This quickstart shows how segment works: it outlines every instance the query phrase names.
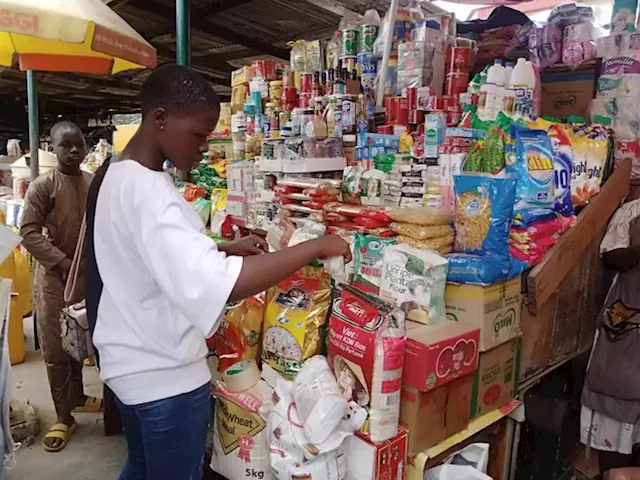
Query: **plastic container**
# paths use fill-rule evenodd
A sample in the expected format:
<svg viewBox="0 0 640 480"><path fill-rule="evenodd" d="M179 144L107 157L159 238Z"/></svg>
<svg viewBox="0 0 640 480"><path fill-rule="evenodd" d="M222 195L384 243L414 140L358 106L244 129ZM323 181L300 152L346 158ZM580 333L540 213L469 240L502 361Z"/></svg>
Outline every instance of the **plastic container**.
<svg viewBox="0 0 640 480"><path fill-rule="evenodd" d="M512 117L517 118L526 118L531 114L533 105L533 92L536 85L536 76L532 63L523 58L519 58L513 70L508 87L514 91L514 104Z"/></svg>

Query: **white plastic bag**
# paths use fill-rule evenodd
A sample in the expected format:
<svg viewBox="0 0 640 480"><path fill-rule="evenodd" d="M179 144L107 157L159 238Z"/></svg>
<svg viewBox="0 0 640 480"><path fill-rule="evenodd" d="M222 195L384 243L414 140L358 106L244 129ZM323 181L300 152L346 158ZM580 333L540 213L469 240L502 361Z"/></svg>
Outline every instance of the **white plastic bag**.
<svg viewBox="0 0 640 480"><path fill-rule="evenodd" d="M485 443L474 443L455 453L450 456L440 465L432 468L424 472L423 480L494 480L486 474L489 455L489 444Z"/></svg>

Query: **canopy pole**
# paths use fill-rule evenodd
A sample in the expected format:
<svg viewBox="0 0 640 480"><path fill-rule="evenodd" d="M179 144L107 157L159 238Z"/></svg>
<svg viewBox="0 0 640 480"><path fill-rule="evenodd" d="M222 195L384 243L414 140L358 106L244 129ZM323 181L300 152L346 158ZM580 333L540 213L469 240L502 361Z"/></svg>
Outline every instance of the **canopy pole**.
<svg viewBox="0 0 640 480"><path fill-rule="evenodd" d="M379 74L379 79L376 97L376 104L378 108L383 106L385 88L387 83L388 67L391 54L395 21L396 12L399 4L398 0L391 0L390 8L387 13L389 23L386 30L383 30L385 36L383 40L384 44L383 57L381 65L381 70Z"/></svg>
<svg viewBox="0 0 640 480"><path fill-rule="evenodd" d="M190 66L191 62L190 39L191 39L190 22L190 0L176 0L176 48L177 54L176 63L181 65ZM189 171L178 171L178 178L183 181L189 181Z"/></svg>
<svg viewBox="0 0 640 480"><path fill-rule="evenodd" d="M191 32L190 29L190 0L176 0L176 28L177 34L176 38L177 42L177 64L190 66L191 62L190 41Z"/></svg>
<svg viewBox="0 0 640 480"><path fill-rule="evenodd" d="M39 137L40 139L39 126L38 102L35 78L35 72L31 70L26 71L27 86L28 108L29 138L30 158L30 163L31 181L34 181L39 175Z"/></svg>

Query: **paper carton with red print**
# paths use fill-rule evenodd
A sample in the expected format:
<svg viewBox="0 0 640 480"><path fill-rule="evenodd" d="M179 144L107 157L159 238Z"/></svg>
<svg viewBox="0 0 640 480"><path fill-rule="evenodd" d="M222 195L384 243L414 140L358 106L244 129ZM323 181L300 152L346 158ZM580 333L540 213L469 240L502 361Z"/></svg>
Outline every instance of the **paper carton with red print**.
<svg viewBox="0 0 640 480"><path fill-rule="evenodd" d="M404 314L399 309L371 294L366 293L352 286L341 285L336 288L327 341L327 357L344 397L368 409L369 417L364 429L373 442L381 442L396 437L398 429L404 346L406 341L405 333Z"/></svg>
<svg viewBox="0 0 640 480"><path fill-rule="evenodd" d="M404 366L403 383L422 391L429 391L446 384L455 379L473 372L478 368L478 346L480 330L477 326L466 322L447 322L434 325L423 325L414 322L406 321L407 339Z"/></svg>

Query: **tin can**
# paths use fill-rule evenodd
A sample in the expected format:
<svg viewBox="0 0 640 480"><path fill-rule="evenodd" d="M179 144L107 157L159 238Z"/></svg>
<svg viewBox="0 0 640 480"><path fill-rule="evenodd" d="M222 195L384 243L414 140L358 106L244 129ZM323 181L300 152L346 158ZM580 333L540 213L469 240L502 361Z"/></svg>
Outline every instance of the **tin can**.
<svg viewBox="0 0 640 480"><path fill-rule="evenodd" d="M342 45L342 49L341 56L356 56L358 53L359 40L359 36L360 32L356 29L350 29L348 28L341 31Z"/></svg>
<svg viewBox="0 0 640 480"><path fill-rule="evenodd" d="M462 72L466 73L470 72L471 68L472 50L468 47L463 47L455 46L448 49L447 53L446 68L448 73L458 72Z"/></svg>
<svg viewBox="0 0 640 480"><path fill-rule="evenodd" d="M275 62L266 60L257 60L251 63L251 68L253 77L260 77L268 81L275 80L277 79L276 70L276 66Z"/></svg>
<svg viewBox="0 0 640 480"><path fill-rule="evenodd" d="M313 84L313 74L311 73L300 73L300 92L303 93L311 93Z"/></svg>
<svg viewBox="0 0 640 480"><path fill-rule="evenodd" d="M371 53L360 53L357 57L357 62L360 66L361 70L361 76L367 76L371 75L373 76L377 75L378 58L375 54Z"/></svg>
<svg viewBox="0 0 640 480"><path fill-rule="evenodd" d="M458 110L458 101L457 97L453 96L444 96L443 98L442 96L444 103L444 109L448 111L451 110Z"/></svg>
<svg viewBox="0 0 640 480"><path fill-rule="evenodd" d="M417 88L415 87L407 87L406 90L406 95L408 102L408 106L410 110L415 110L417 106Z"/></svg>
<svg viewBox="0 0 640 480"><path fill-rule="evenodd" d="M341 110L342 114L342 134L356 134L356 101L357 97L353 95L344 95L341 102L342 104Z"/></svg>
<svg viewBox="0 0 640 480"><path fill-rule="evenodd" d="M311 93L300 93L299 98L298 106L301 108L307 108L310 106L311 98Z"/></svg>
<svg viewBox="0 0 640 480"><path fill-rule="evenodd" d="M456 96L461 93L466 92L468 85L468 81L469 77L468 73L462 72L454 72L446 75L445 90L447 96Z"/></svg>
<svg viewBox="0 0 640 480"><path fill-rule="evenodd" d="M462 117L462 111L460 110L450 110L446 112L446 120L447 126L452 127L457 127Z"/></svg>
<svg viewBox="0 0 640 480"><path fill-rule="evenodd" d="M460 106L470 105L478 105L479 96L478 93L470 92L464 92L459 95Z"/></svg>
<svg viewBox="0 0 640 480"><path fill-rule="evenodd" d="M359 51L362 53L369 53L373 52L374 44L379 35L380 27L377 25L369 25L365 24L360 27L360 40Z"/></svg>
<svg viewBox="0 0 640 480"><path fill-rule="evenodd" d="M376 127L376 133L379 134L385 134L389 135L393 134L393 126L391 125L384 125Z"/></svg>
<svg viewBox="0 0 640 480"><path fill-rule="evenodd" d="M298 95L296 89L293 87L283 87L281 97L281 104L283 109L289 111L296 107L298 104Z"/></svg>
<svg viewBox="0 0 640 480"><path fill-rule="evenodd" d="M427 97L425 104L427 111L445 111L445 102L444 97L438 96L432 95L434 96Z"/></svg>
<svg viewBox="0 0 640 480"><path fill-rule="evenodd" d="M409 113L409 124L414 125L418 125L424 123L425 116L425 112L421 110L410 110Z"/></svg>
<svg viewBox="0 0 640 480"><path fill-rule="evenodd" d="M385 99L387 111L386 124L393 125L408 125L408 118L409 114L408 99L405 97L389 97Z"/></svg>

